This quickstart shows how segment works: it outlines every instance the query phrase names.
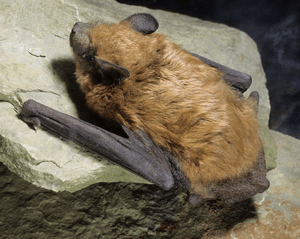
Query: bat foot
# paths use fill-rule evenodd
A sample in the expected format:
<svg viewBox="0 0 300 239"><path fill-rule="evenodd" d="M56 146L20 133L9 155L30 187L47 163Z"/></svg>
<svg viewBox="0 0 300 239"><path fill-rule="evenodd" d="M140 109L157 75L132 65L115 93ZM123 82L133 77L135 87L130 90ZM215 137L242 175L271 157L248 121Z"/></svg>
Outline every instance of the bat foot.
<svg viewBox="0 0 300 239"><path fill-rule="evenodd" d="M249 97L254 99L256 102L257 104L257 108L259 104L259 93L256 91L254 91L250 93Z"/></svg>
<svg viewBox="0 0 300 239"><path fill-rule="evenodd" d="M190 198L188 199L190 204L193 205L198 205L204 202L205 200L204 198L197 194L192 194L188 197Z"/></svg>

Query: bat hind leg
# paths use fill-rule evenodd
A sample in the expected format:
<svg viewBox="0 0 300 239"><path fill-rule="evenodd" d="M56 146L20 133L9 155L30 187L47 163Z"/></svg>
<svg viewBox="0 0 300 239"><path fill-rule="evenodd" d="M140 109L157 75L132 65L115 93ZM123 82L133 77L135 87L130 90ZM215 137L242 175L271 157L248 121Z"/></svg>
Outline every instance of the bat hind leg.
<svg viewBox="0 0 300 239"><path fill-rule="evenodd" d="M251 98L255 100L257 104L257 108L259 104L259 93L256 91L252 91L249 96L249 98Z"/></svg>

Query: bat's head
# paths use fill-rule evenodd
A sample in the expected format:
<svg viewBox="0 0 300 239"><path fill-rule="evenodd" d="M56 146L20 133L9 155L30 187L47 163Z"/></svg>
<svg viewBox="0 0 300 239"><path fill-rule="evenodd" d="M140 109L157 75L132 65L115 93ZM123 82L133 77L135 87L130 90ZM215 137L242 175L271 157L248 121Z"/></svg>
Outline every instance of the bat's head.
<svg viewBox="0 0 300 239"><path fill-rule="evenodd" d="M158 21L150 14L141 13L132 15L119 23L111 25L91 23L85 23L77 22L72 29L70 36L70 44L74 52L76 63L76 68L80 75L89 75L98 83L108 85L122 81L130 77L131 72L137 72L139 68L145 67L148 63L150 57L144 49L145 48L149 48L149 44L153 44L149 38L147 42L147 36L151 35L158 27Z"/></svg>

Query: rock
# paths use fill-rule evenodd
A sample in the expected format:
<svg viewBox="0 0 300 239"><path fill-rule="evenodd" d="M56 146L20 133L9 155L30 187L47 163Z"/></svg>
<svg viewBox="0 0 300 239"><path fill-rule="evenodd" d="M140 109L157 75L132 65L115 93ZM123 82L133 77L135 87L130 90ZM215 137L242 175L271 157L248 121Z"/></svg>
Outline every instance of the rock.
<svg viewBox="0 0 300 239"><path fill-rule="evenodd" d="M278 149L278 164L276 169L269 171L267 176L271 184L269 190L250 199L240 202L226 205L218 201L208 201L198 206L192 206L187 201L187 195L176 190L165 192L154 185L131 183L98 183L72 193L66 191L62 192L55 192L35 186L11 172L0 162L0 205L6 205L1 207L0 214L0 224L1 238L20 238L24 239L43 238L76 238L80 239L95 238L115 239L136 238L162 238L166 239L199 238L218 238L222 239L241 238L245 239L260 238L279 238L300 238L300 205L299 201L300 193L300 141L277 132L271 131L276 141Z"/></svg>
<svg viewBox="0 0 300 239"><path fill-rule="evenodd" d="M270 109L265 77L256 45L245 33L221 24L212 23L178 14L138 7L123 5L112 0L104 1L86 0L88 1L69 0L65 1L57 0L50 1L32 0L19 1L13 0L9 2L1 0L0 45L1 49L0 64L0 106L1 110L0 121L0 159L10 170L31 183L55 191L64 191L74 192L97 182L114 182L149 183L144 180L92 154L70 142L61 139L41 129L36 132L21 120L19 116L23 102L29 99L33 99L62 112L87 120L98 120L84 107L84 99L75 82L73 74L74 70L74 63L69 45L69 34L75 22L83 22L98 21L102 23L116 23L130 15L137 12L145 12L153 14L158 20L160 24L159 32L170 36L172 40L188 50L237 70L250 74L253 79L253 84L247 94L256 89L260 94L259 118L265 143L265 149L268 169L275 168L276 147L268 128L269 113Z"/></svg>
<svg viewBox="0 0 300 239"><path fill-rule="evenodd" d="M219 238L225 239L238 238L248 239L253 238L281 238L300 238L300 216L300 201L299 203L300 194L300 140L271 130L271 134L274 138L278 149L277 165L275 169L268 172L267 177L270 182L270 188L263 193L257 195L253 198L255 210L257 215L255 220L247 220L235 226L225 235Z"/></svg>

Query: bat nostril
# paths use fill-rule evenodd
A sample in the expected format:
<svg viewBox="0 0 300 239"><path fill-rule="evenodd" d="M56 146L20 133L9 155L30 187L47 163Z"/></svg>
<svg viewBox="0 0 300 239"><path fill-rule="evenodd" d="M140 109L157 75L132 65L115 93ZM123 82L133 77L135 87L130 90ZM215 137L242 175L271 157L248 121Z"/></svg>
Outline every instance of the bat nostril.
<svg viewBox="0 0 300 239"><path fill-rule="evenodd" d="M74 34L81 28L79 27L83 24L81 22L77 22L77 24L76 22L72 29L72 33Z"/></svg>
<svg viewBox="0 0 300 239"><path fill-rule="evenodd" d="M86 37L88 37L88 31L95 26L95 23L88 23L79 22L75 23L72 29L71 34L75 35L79 34L81 36L85 38Z"/></svg>

